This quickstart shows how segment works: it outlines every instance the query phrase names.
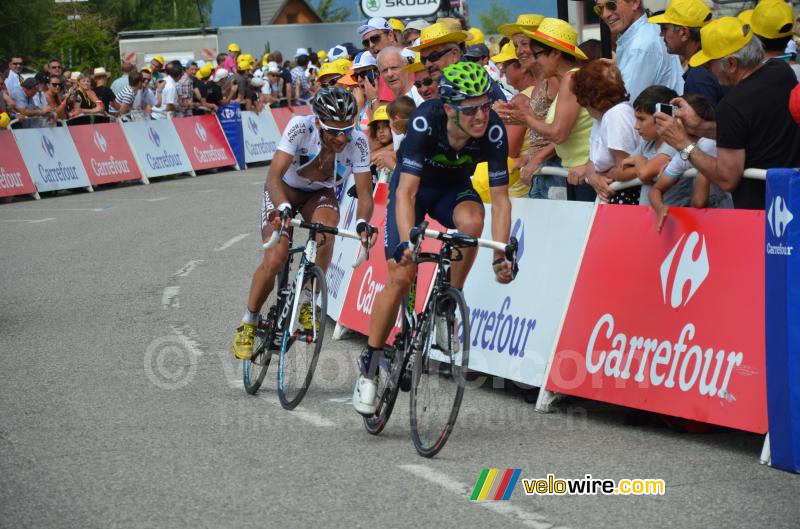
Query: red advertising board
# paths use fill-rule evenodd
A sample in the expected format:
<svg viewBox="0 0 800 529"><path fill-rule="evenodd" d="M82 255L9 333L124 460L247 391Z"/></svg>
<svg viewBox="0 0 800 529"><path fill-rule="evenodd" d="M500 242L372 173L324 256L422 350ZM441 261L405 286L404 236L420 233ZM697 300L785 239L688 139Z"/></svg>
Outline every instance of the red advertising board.
<svg viewBox="0 0 800 529"><path fill-rule="evenodd" d="M371 224L378 228L378 243L371 249L369 257L359 268L353 271L339 321L342 326L369 336L370 318L376 297L384 288L389 275L383 246L388 192L388 184L380 183L376 189L374 200L375 204ZM430 264L423 264L418 269L416 307L417 311L422 311L432 280L436 265ZM434 240L425 240L422 247L425 251L436 251L440 243ZM395 334L400 330L398 318L387 342L391 343ZM439 225L432 222L430 229L443 229Z"/></svg>
<svg viewBox="0 0 800 529"><path fill-rule="evenodd" d="M288 107L272 108L270 109L274 120L279 130L282 134L287 125L292 118L298 115L309 115L312 113L310 108L305 105L300 106L294 106L291 111Z"/></svg>
<svg viewBox="0 0 800 529"><path fill-rule="evenodd" d="M4 197L29 194L33 194L37 192L11 131L4 130L0 130L0 150L3 154L0 157L0 197Z"/></svg>
<svg viewBox="0 0 800 529"><path fill-rule="evenodd" d="M546 384L547 390L759 433L767 432L765 362L764 281L764 211L671 209L662 233L656 233L654 211L646 206L599 206Z"/></svg>
<svg viewBox="0 0 800 529"><path fill-rule="evenodd" d="M77 149L92 185L105 184L129 180L141 180L141 174L131 150L120 125L116 123L76 126L67 128Z"/></svg>
<svg viewBox="0 0 800 529"><path fill-rule="evenodd" d="M209 114L201 116L193 116L173 119L172 122L194 170L199 170L236 165L236 160L224 134L216 115Z"/></svg>

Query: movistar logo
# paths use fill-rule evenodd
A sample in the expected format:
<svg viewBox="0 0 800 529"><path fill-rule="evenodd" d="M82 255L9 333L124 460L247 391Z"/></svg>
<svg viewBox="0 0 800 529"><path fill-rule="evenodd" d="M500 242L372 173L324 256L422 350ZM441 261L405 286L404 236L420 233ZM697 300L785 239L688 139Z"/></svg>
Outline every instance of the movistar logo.
<svg viewBox="0 0 800 529"><path fill-rule="evenodd" d="M432 157L432 161L436 162L442 165L449 167L458 167L463 165L472 164L473 160L472 156L468 154L456 158L456 160L451 160L446 156L442 154L438 154Z"/></svg>

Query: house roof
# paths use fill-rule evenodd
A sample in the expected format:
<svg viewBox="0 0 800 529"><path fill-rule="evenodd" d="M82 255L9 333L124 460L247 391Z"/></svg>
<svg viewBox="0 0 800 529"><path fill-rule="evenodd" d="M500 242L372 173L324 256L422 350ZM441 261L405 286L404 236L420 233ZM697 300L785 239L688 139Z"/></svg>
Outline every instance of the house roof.
<svg viewBox="0 0 800 529"><path fill-rule="evenodd" d="M294 2L304 4L309 10L315 14L320 21L323 21L311 4L305 0L259 0L261 25L268 25L273 24L275 20L289 2Z"/></svg>

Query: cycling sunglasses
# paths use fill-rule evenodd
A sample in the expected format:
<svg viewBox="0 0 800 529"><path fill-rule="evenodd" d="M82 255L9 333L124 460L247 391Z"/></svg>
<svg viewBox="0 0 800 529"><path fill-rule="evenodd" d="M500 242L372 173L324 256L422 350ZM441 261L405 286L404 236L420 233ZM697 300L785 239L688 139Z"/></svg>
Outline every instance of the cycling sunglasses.
<svg viewBox="0 0 800 529"><path fill-rule="evenodd" d="M378 44L381 40L383 33L379 33L381 34L377 34L373 35L367 39L362 39L362 44L364 48L368 48L371 42L373 44Z"/></svg>
<svg viewBox="0 0 800 529"><path fill-rule="evenodd" d="M420 56L420 60L422 64L429 62L435 62L439 60L447 54L458 48L447 48L447 49L436 52L431 53L425 56Z"/></svg>
<svg viewBox="0 0 800 529"><path fill-rule="evenodd" d="M610 12L615 12L617 9L617 1L611 0L602 5L595 5L593 8L594 13L599 17L601 17L605 8L607 10Z"/></svg>
<svg viewBox="0 0 800 529"><path fill-rule="evenodd" d="M432 85L435 81L430 77L428 77L422 80L415 80L414 82L414 86L418 89L422 88L424 86L428 86Z"/></svg>
<svg viewBox="0 0 800 529"><path fill-rule="evenodd" d="M477 105L461 106L451 103L448 104L466 116L473 116L477 114L478 110L482 110L484 113L488 113L491 108L491 102L485 102L485 103Z"/></svg>
<svg viewBox="0 0 800 529"><path fill-rule="evenodd" d="M343 128L339 128L331 127L326 125L319 119L320 128L326 133L332 136L337 137L343 135L349 137L353 130L354 130L354 126L351 126Z"/></svg>

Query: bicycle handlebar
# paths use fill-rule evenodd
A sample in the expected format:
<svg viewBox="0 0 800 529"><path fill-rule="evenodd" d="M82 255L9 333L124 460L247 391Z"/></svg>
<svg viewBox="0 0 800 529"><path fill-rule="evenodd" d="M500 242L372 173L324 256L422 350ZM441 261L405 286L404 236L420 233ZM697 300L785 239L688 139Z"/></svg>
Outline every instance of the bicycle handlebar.
<svg viewBox="0 0 800 529"><path fill-rule="evenodd" d="M473 237L459 232L455 230L450 230L443 232L427 228L427 221L423 221L420 225L413 227L410 233L410 241L414 247L412 254L416 260L421 240L425 237L430 237L438 240L451 242L456 241L463 243L463 246L475 246L487 248L503 252L508 260L514 262L516 259L516 254L518 247L518 240L512 236L507 243Z"/></svg>
<svg viewBox="0 0 800 529"><path fill-rule="evenodd" d="M354 239L361 241L360 235L355 232L332 227L317 223L308 223L299 219L290 219L291 226L312 230L316 232L327 233L343 237ZM269 249L275 246L284 231L284 223L289 217L289 210L281 211L282 228L273 232L269 240L263 244L263 249ZM356 268L362 264L367 257L369 252L364 251L362 247L357 258L351 267Z"/></svg>

